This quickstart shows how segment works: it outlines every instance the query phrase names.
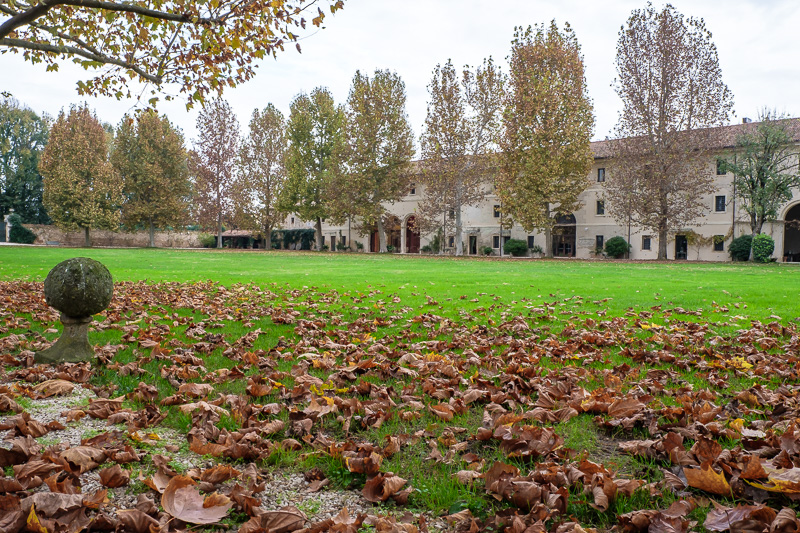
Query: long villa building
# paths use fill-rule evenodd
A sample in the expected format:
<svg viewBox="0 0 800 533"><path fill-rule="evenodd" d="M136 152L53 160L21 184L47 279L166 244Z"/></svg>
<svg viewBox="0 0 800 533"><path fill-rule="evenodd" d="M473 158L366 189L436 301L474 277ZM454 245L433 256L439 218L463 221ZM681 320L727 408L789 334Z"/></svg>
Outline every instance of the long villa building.
<svg viewBox="0 0 800 533"><path fill-rule="evenodd" d="M714 178L713 186L702 199L706 207L706 214L694 223L671 234L667 249L668 259L714 261L730 261L728 246L733 238L750 233L749 217L735 196L733 174L721 172L717 164L717 157L730 155L734 149L736 137L747 129L756 127L757 123L747 122L720 128L722 141L717 155L708 161L708 171ZM609 238L620 235L631 243L630 259L651 261L657 257L657 235L641 228L621 226L606 211L604 203L604 183L609 162L608 141L598 141L591 144L594 160L591 172L587 177L588 185L581 197L582 207L573 213L560 217L553 231L552 247L553 257L593 259ZM528 232L516 224L509 230L500 228L501 205L499 199L491 190L491 184L487 183L487 195L483 203L463 208L463 250L466 255L482 255L485 247L491 247L494 255L500 255L503 243L510 238L526 241L529 248L546 246L544 232ZM406 195L398 202L386 206L390 215L385 224L387 242L395 252L418 255L423 247L430 242L434 235L421 235L415 229L416 208L425 193L424 183L412 183ZM777 261L800 262L800 191L794 189L792 199L780 208L776 220L765 225L761 232L771 235L775 241L774 257ZM364 251L378 252L378 235L375 229L363 236L355 224L332 225L323 221L322 229L324 244L334 251L339 244L355 250L358 242ZM313 224L293 215L286 218L283 228L313 228ZM455 252L454 235L445 235L445 252ZM794 144L800 152L800 135L794 135ZM800 119L790 119L794 126L800 126ZM791 130L800 131L800 127Z"/></svg>

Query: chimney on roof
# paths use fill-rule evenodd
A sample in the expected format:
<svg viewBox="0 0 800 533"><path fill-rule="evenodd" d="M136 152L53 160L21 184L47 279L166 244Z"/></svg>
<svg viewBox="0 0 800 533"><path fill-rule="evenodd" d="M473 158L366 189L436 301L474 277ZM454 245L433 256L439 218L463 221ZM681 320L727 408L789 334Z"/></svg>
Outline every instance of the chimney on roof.
<svg viewBox="0 0 800 533"><path fill-rule="evenodd" d="M742 122L744 124L752 123L752 119L751 119L747 117L743 117Z"/></svg>

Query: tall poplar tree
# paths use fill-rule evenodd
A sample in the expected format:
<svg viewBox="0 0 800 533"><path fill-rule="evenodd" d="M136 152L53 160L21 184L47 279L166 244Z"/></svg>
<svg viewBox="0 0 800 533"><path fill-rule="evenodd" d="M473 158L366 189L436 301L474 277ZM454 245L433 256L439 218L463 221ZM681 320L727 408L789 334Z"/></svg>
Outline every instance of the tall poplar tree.
<svg viewBox="0 0 800 533"><path fill-rule="evenodd" d="M624 105L610 147L610 159L605 184L608 210L621 224L630 220L636 225L654 231L658 236L658 259L666 259L669 234L703 216L709 207L703 199L713 185L714 173L710 169L709 161L718 145L715 127L727 123L733 104L732 95L723 81L716 48L702 19L686 18L669 4L658 12L649 2L646 8L634 10L619 34L616 62L617 70L616 90Z"/></svg>
<svg viewBox="0 0 800 533"><path fill-rule="evenodd" d="M268 104L263 111L254 110L249 125L250 133L242 142L238 157L237 171L232 190L234 201L234 217L239 227L247 228L261 235L267 250L272 249L271 234L273 228L278 225L283 214L278 207L278 199L285 180L285 163L287 143L286 134L286 123L283 115L273 104Z"/></svg>
<svg viewBox="0 0 800 533"><path fill-rule="evenodd" d="M505 99L504 124L501 140L500 172L496 181L497 192L501 199L504 211L528 231L536 228L546 231L546 255L552 255L552 228L559 214L568 214L580 207L579 197L588 185L587 177L593 162L590 143L594 121L592 104L587 92L583 60L577 38L568 23L561 31L553 20L549 26L541 25L526 30L516 29L511 51L509 81Z"/></svg>
<svg viewBox="0 0 800 533"><path fill-rule="evenodd" d="M487 186L487 175L496 162L495 155L503 108L503 94L505 77L490 57L473 71L467 65L459 78L450 60L443 66L437 65L428 88L430 96L424 129L421 137L422 159L422 174L425 187L425 195L418 208L417 215L422 228L441 228L443 238L449 225L455 229L455 255L463 255L463 208L481 203L491 191Z"/></svg>
<svg viewBox="0 0 800 533"><path fill-rule="evenodd" d="M122 221L128 228L143 224L149 229L149 247L155 247L155 229L170 226L180 226L186 222L191 192L187 163L187 157L182 134L164 117L151 110L139 112L135 118L125 115L117 128L111 160L122 180L124 200L122 208Z"/></svg>
<svg viewBox="0 0 800 533"><path fill-rule="evenodd" d="M296 96L292 103L287 128L287 135L289 143L286 161L287 178L279 200L279 208L285 212L296 212L303 220L314 221L316 232L316 247L319 251L322 246L322 219L330 215L329 196L336 193L330 185L337 170L345 141L344 133L345 113L341 106L336 105L331 94L327 88L315 88L310 95L302 94Z"/></svg>
<svg viewBox="0 0 800 533"><path fill-rule="evenodd" d="M42 155L40 168L44 181L43 201L49 215L57 226L65 230L84 230L85 246L91 246L90 229L108 229L117 231L119 226L122 191L120 180L109 160L109 145L106 132L94 114L85 105L80 107L73 106L68 114L62 111L50 130L48 143Z"/></svg>
<svg viewBox="0 0 800 533"><path fill-rule="evenodd" d="M405 85L399 75L386 70L376 70L372 79L358 71L354 76L347 103L346 150L344 172L338 175L346 177L346 182L339 188L337 193L350 196L353 213L361 218L366 225L377 227L381 252L387 252L387 246L384 219L388 213L386 205L396 202L407 192L409 163L414 154L413 135L405 109L406 96Z"/></svg>
<svg viewBox="0 0 800 533"><path fill-rule="evenodd" d="M236 115L226 100L218 99L207 104L199 114L197 120L198 137L192 155L189 159L190 172L194 179L195 200L199 221L205 227L214 227L217 232L217 247L222 248L223 218L231 212L230 195L239 143L239 125Z"/></svg>

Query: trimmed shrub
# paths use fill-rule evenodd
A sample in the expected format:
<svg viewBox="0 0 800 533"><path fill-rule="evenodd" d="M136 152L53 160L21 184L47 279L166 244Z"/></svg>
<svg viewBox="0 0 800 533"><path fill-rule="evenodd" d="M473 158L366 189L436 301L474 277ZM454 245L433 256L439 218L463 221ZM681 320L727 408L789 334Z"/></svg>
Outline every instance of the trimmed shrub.
<svg viewBox="0 0 800 533"><path fill-rule="evenodd" d="M21 216L14 214L9 219L9 224L11 225L9 233L9 240L11 243L26 244L33 244L36 239L36 235L29 229L22 225Z"/></svg>
<svg viewBox="0 0 800 533"><path fill-rule="evenodd" d="M505 242L503 249L505 254L514 256L515 257L522 257L526 255L528 251L528 247L526 242L522 240L516 239L510 239Z"/></svg>
<svg viewBox="0 0 800 533"><path fill-rule="evenodd" d="M544 250L543 249L540 245L536 244L534 244L534 246L530 248L530 252L533 254L544 254Z"/></svg>
<svg viewBox="0 0 800 533"><path fill-rule="evenodd" d="M752 235L743 235L732 240L728 248L731 258L736 261L748 261L749 259L752 240Z"/></svg>
<svg viewBox="0 0 800 533"><path fill-rule="evenodd" d="M771 261L771 255L773 252L775 247L773 238L769 235L765 234L758 234L752 241L753 257L754 261L765 263Z"/></svg>
<svg viewBox="0 0 800 533"><path fill-rule="evenodd" d="M387 253L393 253L394 251L394 247L391 245L387 245L386 247Z"/></svg>
<svg viewBox="0 0 800 533"><path fill-rule="evenodd" d="M206 233L201 233L198 237L198 239L204 248L212 248L216 246L216 236Z"/></svg>
<svg viewBox="0 0 800 533"><path fill-rule="evenodd" d="M423 245L420 250L424 253L431 253L432 251L432 247L429 245Z"/></svg>
<svg viewBox="0 0 800 533"><path fill-rule="evenodd" d="M616 236L609 239L605 244L605 251L608 256L617 259L623 257L630 251L631 247L623 237L619 236Z"/></svg>
<svg viewBox="0 0 800 533"><path fill-rule="evenodd" d="M490 246L485 246L481 248L481 250L482 254L486 256L492 255L493 251L493 248Z"/></svg>

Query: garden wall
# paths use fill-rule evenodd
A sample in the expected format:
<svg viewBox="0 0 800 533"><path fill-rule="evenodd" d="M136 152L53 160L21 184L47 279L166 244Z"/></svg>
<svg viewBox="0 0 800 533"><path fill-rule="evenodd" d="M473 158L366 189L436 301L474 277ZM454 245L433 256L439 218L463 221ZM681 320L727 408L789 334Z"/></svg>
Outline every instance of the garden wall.
<svg viewBox="0 0 800 533"><path fill-rule="evenodd" d="M104 230L90 230L90 237L93 246L108 247L147 247L149 243L149 235L148 231L130 232L115 232ZM26 224L25 226L36 234L35 244L41 244L56 243L67 246L84 246L84 231L65 232L53 225L42 225ZM172 231L162 232L155 232L155 247L172 248L193 248L202 247L199 239L200 231Z"/></svg>

